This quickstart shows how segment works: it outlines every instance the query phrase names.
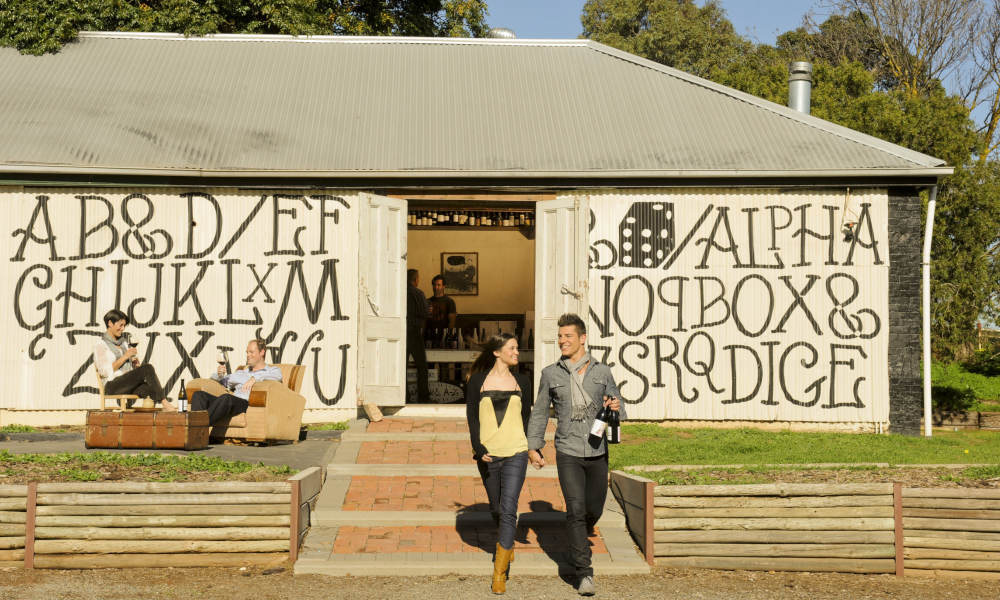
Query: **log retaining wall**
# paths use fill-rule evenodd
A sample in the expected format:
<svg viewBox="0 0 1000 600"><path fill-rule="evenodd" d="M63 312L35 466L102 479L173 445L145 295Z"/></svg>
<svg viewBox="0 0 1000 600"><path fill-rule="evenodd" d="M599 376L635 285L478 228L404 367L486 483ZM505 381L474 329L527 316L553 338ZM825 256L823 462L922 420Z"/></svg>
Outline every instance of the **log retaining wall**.
<svg viewBox="0 0 1000 600"><path fill-rule="evenodd" d="M276 564L295 557L309 524L309 515L322 484L322 470L312 467L283 482L239 482L171 483L137 482L54 483L0 486L0 566L24 566L28 568L183 567L261 565Z"/></svg>
<svg viewBox="0 0 1000 600"><path fill-rule="evenodd" d="M961 488L904 488L899 484L793 484L666 486L616 470L611 477L611 489L623 506L630 531L651 564L681 567L753 570L820 571L1000 577L1000 490Z"/></svg>

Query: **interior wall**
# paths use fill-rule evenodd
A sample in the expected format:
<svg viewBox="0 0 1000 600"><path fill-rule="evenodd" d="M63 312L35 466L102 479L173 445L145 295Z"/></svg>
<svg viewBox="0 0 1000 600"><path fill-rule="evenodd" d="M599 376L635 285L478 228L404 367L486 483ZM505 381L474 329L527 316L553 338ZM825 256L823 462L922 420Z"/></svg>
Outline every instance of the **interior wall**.
<svg viewBox="0 0 1000 600"><path fill-rule="evenodd" d="M441 252L478 252L479 276L479 293L475 296L462 295L454 296L458 313L523 313L534 310L534 240L528 239L518 231L471 229L461 230L409 229L408 234L408 249L407 268L417 268L420 274L420 287L429 298L432 294L431 279L441 271Z"/></svg>

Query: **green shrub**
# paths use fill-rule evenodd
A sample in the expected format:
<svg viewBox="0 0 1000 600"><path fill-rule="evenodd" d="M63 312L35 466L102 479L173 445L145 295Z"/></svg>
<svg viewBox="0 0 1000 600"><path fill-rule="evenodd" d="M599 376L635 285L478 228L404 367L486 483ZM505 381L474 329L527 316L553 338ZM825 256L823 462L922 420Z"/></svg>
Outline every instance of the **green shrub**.
<svg viewBox="0 0 1000 600"><path fill-rule="evenodd" d="M955 414L967 412L975 405L977 399L974 390L970 387L961 388L949 386L935 385L932 388L932 406L934 411L947 414Z"/></svg>
<svg viewBox="0 0 1000 600"><path fill-rule="evenodd" d="M980 402L991 403L1000 403L1000 377L993 377L968 371L960 362L946 364L936 362L932 364L932 379L935 389L932 395L937 397L936 387L949 388L956 390L951 392L941 391L946 396L942 401L962 401L961 396L970 388L975 399ZM981 410L974 403L970 410Z"/></svg>
<svg viewBox="0 0 1000 600"><path fill-rule="evenodd" d="M996 348L989 349L975 352L971 358L963 364L967 371L989 377L1000 377L1000 351Z"/></svg>

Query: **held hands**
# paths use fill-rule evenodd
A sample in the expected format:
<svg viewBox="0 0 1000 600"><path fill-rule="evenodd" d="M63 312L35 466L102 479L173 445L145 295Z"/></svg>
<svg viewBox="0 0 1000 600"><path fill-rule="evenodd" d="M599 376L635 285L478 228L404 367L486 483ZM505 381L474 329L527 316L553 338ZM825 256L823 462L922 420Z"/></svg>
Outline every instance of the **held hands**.
<svg viewBox="0 0 1000 600"><path fill-rule="evenodd" d="M603 406L608 407L613 411L619 411L620 407L620 400L616 397L610 397L605 395L603 398Z"/></svg>
<svg viewBox="0 0 1000 600"><path fill-rule="evenodd" d="M219 365L217 368L217 373L220 378L221 378L226 375L226 370L224 365Z"/></svg>
<svg viewBox="0 0 1000 600"><path fill-rule="evenodd" d="M539 469L543 468L546 464L545 460L537 450L529 450L528 455L529 461L535 469Z"/></svg>
<svg viewBox="0 0 1000 600"><path fill-rule="evenodd" d="M493 457L487 454L483 454L480 458L483 462L489 463L493 461Z"/></svg>

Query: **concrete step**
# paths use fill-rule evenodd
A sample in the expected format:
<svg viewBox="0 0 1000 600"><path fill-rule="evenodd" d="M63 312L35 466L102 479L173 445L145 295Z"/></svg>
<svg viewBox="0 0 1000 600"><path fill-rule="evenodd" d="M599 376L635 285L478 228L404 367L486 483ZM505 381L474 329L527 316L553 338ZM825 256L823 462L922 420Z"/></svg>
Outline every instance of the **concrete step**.
<svg viewBox="0 0 1000 600"><path fill-rule="evenodd" d="M473 464L358 464L330 463L327 468L328 477L338 475L413 476L437 476L479 477L478 468ZM540 469L528 468L526 475L529 478L539 477L544 478L558 478L557 470L553 464Z"/></svg>
<svg viewBox="0 0 1000 600"><path fill-rule="evenodd" d="M470 438L468 433L456 432L452 433L444 432L369 432L352 432L348 431L341 435L341 441L363 442L378 441L410 442L421 441L445 441L468 442ZM551 442L554 438L554 432L546 432L544 439Z"/></svg>
<svg viewBox="0 0 1000 600"><path fill-rule="evenodd" d="M423 526L483 527L493 527L492 517L489 512L479 510L461 513L441 511L342 511L318 509L312 512L312 523L324 527L343 526L347 525L373 527L378 526L404 526L418 523ZM519 514L518 523L525 525L550 524L565 524L565 513L561 511L547 511L545 512L527 512Z"/></svg>
<svg viewBox="0 0 1000 600"><path fill-rule="evenodd" d="M294 574L319 574L331 576L386 576L457 575L481 575L487 578L492 572L492 556L488 553L453 553L415 552L395 554L360 554L332 556L322 551L301 553L294 567ZM572 571L562 553L550 555L542 553L515 552L515 561L511 564L508 591L516 590L518 576L544 576L571 575ZM591 561L600 587L599 576L610 575L649 574L651 567L638 555L633 552L634 558L628 559L606 555L595 555Z"/></svg>

